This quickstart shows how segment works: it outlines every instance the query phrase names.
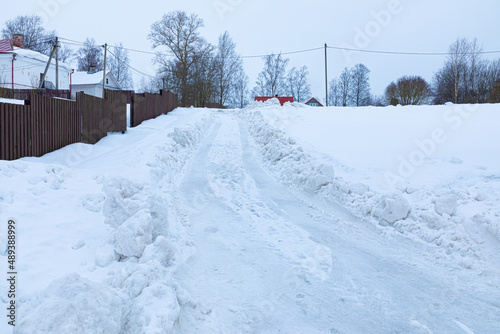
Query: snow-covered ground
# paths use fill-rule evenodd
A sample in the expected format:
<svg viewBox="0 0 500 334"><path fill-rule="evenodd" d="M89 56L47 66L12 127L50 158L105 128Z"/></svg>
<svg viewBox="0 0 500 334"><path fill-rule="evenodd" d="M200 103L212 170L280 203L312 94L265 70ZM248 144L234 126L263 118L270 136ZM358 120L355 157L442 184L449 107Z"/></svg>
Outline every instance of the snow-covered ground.
<svg viewBox="0 0 500 334"><path fill-rule="evenodd" d="M0 161L0 250L7 249L7 220L15 220L17 227L17 333L448 333L500 333L500 134L496 128L500 122L499 105L464 106L371 108L312 108L297 104L280 107L271 102L254 104L243 110L179 109L120 134L112 134L95 145L74 144L40 158L27 158L12 162ZM0 333L12 333L6 319L0 323ZM3 292L0 299L5 313L10 298ZM1 265L7 273L7 254L1 251ZM8 291L7 281L1 280L0 291Z"/></svg>

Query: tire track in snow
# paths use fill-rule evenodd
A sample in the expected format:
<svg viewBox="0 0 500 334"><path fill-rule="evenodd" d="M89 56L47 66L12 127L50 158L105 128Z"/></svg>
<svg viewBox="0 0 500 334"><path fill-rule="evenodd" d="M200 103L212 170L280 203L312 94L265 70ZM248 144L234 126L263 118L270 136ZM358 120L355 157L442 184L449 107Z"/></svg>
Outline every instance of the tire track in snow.
<svg viewBox="0 0 500 334"><path fill-rule="evenodd" d="M225 113L218 116L221 125L217 132L208 136L214 140L203 145L181 185L186 203L191 206L190 215L194 242L199 251L178 273L180 280L187 282L191 294L206 302L205 307L209 308L215 322L222 333L242 333L285 328L304 328L305 332L314 333L319 332L315 326L308 324L306 300L310 293L300 293L300 287L311 284L310 279L320 280L328 278L331 266L329 250L311 240L306 232L277 215L262 198L262 194L244 166L238 121ZM316 255L322 251L324 255L319 262ZM224 288L214 285L214 281L224 284Z"/></svg>
<svg viewBox="0 0 500 334"><path fill-rule="evenodd" d="M221 333L284 332L331 333L398 332L424 333L456 330L456 324L450 316L454 316L472 328L481 322L476 319L481 313L466 310L487 307L489 314L495 309L467 290L468 284L451 284L455 275L431 262L421 259L422 253L418 246L403 238L382 235L359 221L344 221L355 218L334 207L325 207L325 202L300 199L264 172L244 139L247 135L245 125L227 113L216 113L220 128L209 136L213 141L204 143L180 187L180 196L185 200L197 253L175 274L195 299L200 301L210 316L209 324L190 322L195 331L212 330ZM462 279L473 279L472 275L463 274Z"/></svg>

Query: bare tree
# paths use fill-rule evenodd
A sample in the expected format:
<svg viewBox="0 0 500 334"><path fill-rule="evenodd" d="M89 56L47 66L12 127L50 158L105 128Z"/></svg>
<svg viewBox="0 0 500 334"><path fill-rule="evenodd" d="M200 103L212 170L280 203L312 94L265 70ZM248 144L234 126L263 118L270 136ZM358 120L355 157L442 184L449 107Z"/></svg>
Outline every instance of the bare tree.
<svg viewBox="0 0 500 334"><path fill-rule="evenodd" d="M2 30L2 38L7 39L12 39L14 34L23 34L23 47L27 49L50 55L53 45L51 42L55 39L55 31L48 32L43 28L41 16L35 15L21 15L12 20L7 21L4 28Z"/></svg>
<svg viewBox="0 0 500 334"><path fill-rule="evenodd" d="M294 98L294 101L300 102L304 102L311 94L310 84L308 82L308 77L309 73L306 65L297 70L294 66L288 73L286 80L287 82L287 90L288 94Z"/></svg>
<svg viewBox="0 0 500 334"><path fill-rule="evenodd" d="M59 48L58 52L58 56L60 61L63 62L67 62L69 61L76 56L76 55L75 51L69 46L64 44Z"/></svg>
<svg viewBox="0 0 500 334"><path fill-rule="evenodd" d="M397 85L393 82L387 86L385 90L385 99L387 103L387 104L395 106L399 104L398 94L398 90Z"/></svg>
<svg viewBox="0 0 500 334"><path fill-rule="evenodd" d="M195 60L193 63L190 73L187 89L190 103L197 107L206 107L210 103L215 103L218 99L217 85L215 80L217 67L215 65L215 58L213 54L214 48L211 44L205 44L202 49L197 50L193 56Z"/></svg>
<svg viewBox="0 0 500 334"><path fill-rule="evenodd" d="M204 26L204 22L195 14L188 15L183 11L175 11L164 15L162 19L154 23L148 36L152 43L154 48L164 47L167 50L158 52L155 60L161 67L160 72L169 72L175 76L179 81L177 94L179 95L181 105L186 106L194 102L194 96L192 95L192 89L188 87L193 75L193 68L198 60L202 57L206 55L208 49L206 47L207 43L201 36L199 30ZM188 91L191 91L191 97L190 95Z"/></svg>
<svg viewBox="0 0 500 334"><path fill-rule="evenodd" d="M214 64L215 68L215 74L218 103L222 106L226 105L230 100L232 92L235 88L236 74L242 70L242 61L240 56L236 53L235 44L226 30L220 37Z"/></svg>
<svg viewBox="0 0 500 334"><path fill-rule="evenodd" d="M357 64L351 69L352 81L352 99L355 106L365 106L369 104L370 100L370 94L369 75L370 71L365 65L361 64Z"/></svg>
<svg viewBox="0 0 500 334"><path fill-rule="evenodd" d="M350 70L346 67L341 74L339 78L338 85L339 92L340 96L340 102L343 107L348 106L350 102L351 92L353 84L352 81L352 75Z"/></svg>
<svg viewBox="0 0 500 334"><path fill-rule="evenodd" d="M434 78L434 86L435 96L434 103L439 104L451 101L455 103L484 103L488 100L488 96L494 88L495 79L494 62L487 60L482 57L483 52L482 47L475 38L471 43L464 39L459 39L450 46L449 55L445 62L444 66L437 72Z"/></svg>
<svg viewBox="0 0 500 334"><path fill-rule="evenodd" d="M392 82L386 89L385 96L387 103L394 105L394 104L409 105L419 105L428 103L432 95L432 91L430 85L422 78L418 76L404 76L399 78L396 83Z"/></svg>
<svg viewBox="0 0 500 334"><path fill-rule="evenodd" d="M488 96L487 102L490 103L500 103L500 80L493 85L493 87Z"/></svg>
<svg viewBox="0 0 500 334"><path fill-rule="evenodd" d="M467 76L465 82L466 86L465 89L466 101L471 103L477 102L477 84L479 73L485 69L483 67L484 63L481 58L482 50L482 46L480 46L477 39L474 39L468 46L470 52L469 57L469 63L468 70L466 74Z"/></svg>
<svg viewBox="0 0 500 334"><path fill-rule="evenodd" d="M146 92L147 93L157 93L162 89L164 89L164 78L158 75L154 77L142 77L138 87L137 92L142 93Z"/></svg>
<svg viewBox="0 0 500 334"><path fill-rule="evenodd" d="M77 71L89 71L90 67L95 67L95 71L102 71L104 67L103 60L103 50L101 46L97 46L95 40L92 38L87 38L83 45L77 52Z"/></svg>
<svg viewBox="0 0 500 334"><path fill-rule="evenodd" d="M498 59L490 63L488 67L488 73L487 77L489 78L488 81L489 87L485 102L492 103L500 103L500 59Z"/></svg>
<svg viewBox="0 0 500 334"><path fill-rule="evenodd" d="M388 105L385 96L381 95L375 95L371 97L371 101L370 104L371 106L384 107Z"/></svg>
<svg viewBox="0 0 500 334"><path fill-rule="evenodd" d="M110 47L109 51L110 57L109 58L109 64L111 72L119 84L121 89L133 89L133 83L129 68L130 60L128 56L128 51L124 47L122 41L121 43L117 46Z"/></svg>
<svg viewBox="0 0 500 334"><path fill-rule="evenodd" d="M272 54L263 57L264 63L264 68L259 74L256 84L256 86L253 91L256 95L271 96L279 95L285 93L286 89L286 82L285 77L287 64L288 66L289 59L283 58L280 52L278 55Z"/></svg>
<svg viewBox="0 0 500 334"><path fill-rule="evenodd" d="M329 93L328 97L329 101L329 106L339 106L340 102L339 86L339 82L337 78L334 78L334 79L330 81L329 89Z"/></svg>
<svg viewBox="0 0 500 334"><path fill-rule="evenodd" d="M248 104L248 85L249 81L248 77L243 70L242 67L236 74L234 80L234 88L233 103L232 103L234 107L243 108Z"/></svg>
<svg viewBox="0 0 500 334"><path fill-rule="evenodd" d="M459 103L459 94L460 86L467 69L467 63L469 58L470 48L469 44L466 39L457 39L457 41L452 44L449 49L448 62L453 75L453 95L454 103Z"/></svg>

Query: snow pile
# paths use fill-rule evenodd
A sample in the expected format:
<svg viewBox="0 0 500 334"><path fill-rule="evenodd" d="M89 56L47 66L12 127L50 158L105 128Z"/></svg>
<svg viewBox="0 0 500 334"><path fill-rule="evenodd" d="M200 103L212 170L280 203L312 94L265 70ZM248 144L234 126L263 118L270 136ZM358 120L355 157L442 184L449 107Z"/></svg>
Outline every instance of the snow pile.
<svg viewBox="0 0 500 334"><path fill-rule="evenodd" d="M23 212L21 207L36 203L35 208L49 216L39 215L31 228L40 228L41 233L35 236L31 251L41 253L58 269L49 273L58 277L45 288L38 286L30 295L22 292L18 333L158 333L171 332L178 322L184 307L194 309L196 305L171 275L175 268L193 254L192 243L173 194L186 166L212 123L212 115L196 111L191 113L187 121L180 127L170 127L165 123L166 132L157 129L162 120L146 122L123 137L107 138L93 148L92 154L101 158L106 144L112 149L108 166L103 166L102 161L94 166L92 155L80 163L97 172L58 165L46 165L38 161L57 159L67 162L61 151L40 159L27 158L25 162L3 162L0 166L0 175L8 180L7 188L0 190L0 214L5 205L17 204L10 212ZM49 225L50 214L54 209L47 205L67 205L67 210L58 210L58 217ZM57 275L67 269L53 263L56 257L79 273ZM111 158L115 154L125 160L124 168L117 170ZM70 236L80 229L86 233L70 242L60 229L65 230ZM27 229L33 218L19 215L19 219ZM61 248L54 241L47 241L48 235L60 236ZM137 150L143 148L140 159L125 152ZM124 148L121 140L128 140L138 145ZM147 136L138 141L130 139L139 133ZM24 268L23 275L27 278L33 268ZM32 258L32 254L22 254L24 261ZM0 247L7 245L2 232ZM88 231L100 231L100 235L90 236ZM74 254L86 253L86 257L79 259ZM114 175L106 173L109 167ZM163 120L176 118L163 116ZM70 147L61 150L69 152Z"/></svg>
<svg viewBox="0 0 500 334"><path fill-rule="evenodd" d="M415 240L424 241L438 247L435 252L436 257L450 255L456 258L463 266L469 267L471 262L466 258L484 258L479 246L484 242L483 233L477 229L486 230L499 240L500 230L499 192L487 187L485 190L446 186L442 188L430 187L412 187L408 182L399 184L394 188L380 187L374 174L364 175L361 182L352 169L336 161L333 162L342 172L342 176L334 175L331 161L327 161L316 152L305 153L303 148L285 130L295 124L299 127L303 125L305 117L316 108L299 107L293 104L281 107L271 103L254 103L239 114L250 123L250 132L262 156L267 168L286 185L316 193L327 199L337 202L359 216L368 218L380 226L389 226ZM480 211L471 218L466 207L477 209L477 204L482 202ZM305 138L313 138L314 130L303 130ZM320 139L332 145L337 145L327 137ZM349 147L349 143L342 142L337 144ZM496 195L488 199L487 192Z"/></svg>
<svg viewBox="0 0 500 334"><path fill-rule="evenodd" d="M190 243L185 226L179 221L175 203L172 194L184 166L188 162L210 125L210 117L207 116L200 121L182 128L175 128L158 148L154 161L147 163L151 170L151 181L141 184L121 178L108 179L103 187L106 197L104 208L105 222L114 228L112 245L125 270L116 270L107 280L113 287L127 292L129 299L127 303L128 314L124 327L124 333L139 333L170 332L178 321L182 306L195 304L187 297L180 301L177 295L179 291L185 296L186 294L172 278L170 272L189 256ZM177 248L182 252L177 254Z"/></svg>
<svg viewBox="0 0 500 334"><path fill-rule="evenodd" d="M70 274L52 282L49 286L38 298L39 303L37 307L21 320L15 333L86 333L90 334L95 333L117 334L121 333L122 315L122 302L118 293L111 288L83 278L76 274Z"/></svg>
<svg viewBox="0 0 500 334"><path fill-rule="evenodd" d="M375 216L391 224L407 217L410 210L410 205L404 196L399 193L378 195L370 191L367 185L356 183L351 186L341 178L335 177L333 167L319 162L320 161L307 153L298 145L294 139L290 138L282 131L272 127L264 120L260 111L253 110L252 106L242 113L251 124L250 131L259 147L267 167L283 182L290 186L294 186L307 191L315 192L336 200L354 210Z"/></svg>
<svg viewBox="0 0 500 334"><path fill-rule="evenodd" d="M304 152L303 148L295 144L295 140L286 136L284 132L270 127L263 119L259 112L244 113L251 123L250 131L254 136L257 142L260 146L261 152L268 164L268 166L281 180L290 185L298 185L305 189L312 191L318 191L322 188L334 182L334 171L332 167L321 164L317 164L310 154ZM256 105L273 106L273 99Z"/></svg>

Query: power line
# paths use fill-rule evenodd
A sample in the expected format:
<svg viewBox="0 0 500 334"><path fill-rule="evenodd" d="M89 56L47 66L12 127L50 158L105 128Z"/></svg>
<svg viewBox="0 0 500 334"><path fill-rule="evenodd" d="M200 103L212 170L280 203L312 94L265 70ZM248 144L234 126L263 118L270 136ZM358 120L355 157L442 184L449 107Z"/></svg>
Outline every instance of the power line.
<svg viewBox="0 0 500 334"><path fill-rule="evenodd" d="M439 52L407 52L387 51L371 50L340 47L328 46L329 49L332 49L344 51L348 51L364 53L384 54L397 55L402 55L423 56L444 56L449 55L449 53ZM500 53L500 51L481 51L476 54L493 54ZM467 52L464 54L472 54L471 52Z"/></svg>
<svg viewBox="0 0 500 334"><path fill-rule="evenodd" d="M420 56L445 56L450 53L444 52L403 52L393 51L373 50L353 48L342 47L334 46L328 46L329 49L365 53L382 54L397 55ZM282 55L291 55L295 54L311 52L325 49L322 47L316 47L318 48L313 48L280 53ZM135 49L123 47L122 48L128 51L146 54L155 55L158 53L154 52ZM250 55L240 56L241 59L245 59L260 58L267 56L269 54L262 54L258 55ZM60 39L71 42L77 45L84 45L84 43L69 39L60 37ZM481 51L477 54L500 54L500 51ZM122 46L110 45L117 48ZM209 57L215 57L214 55Z"/></svg>
<svg viewBox="0 0 500 334"><path fill-rule="evenodd" d="M315 48L302 50L280 53L282 55L288 55L302 53L310 52L324 49L324 47L318 47L320 48ZM262 55L244 56L239 57L243 59L254 58L261 58L267 56L267 54L266 55Z"/></svg>
<svg viewBox="0 0 500 334"><path fill-rule="evenodd" d="M59 37L60 40L63 40L74 43L74 44L83 45L85 44L82 42L77 41L69 39L63 37ZM72 43L67 43L70 44Z"/></svg>

